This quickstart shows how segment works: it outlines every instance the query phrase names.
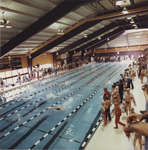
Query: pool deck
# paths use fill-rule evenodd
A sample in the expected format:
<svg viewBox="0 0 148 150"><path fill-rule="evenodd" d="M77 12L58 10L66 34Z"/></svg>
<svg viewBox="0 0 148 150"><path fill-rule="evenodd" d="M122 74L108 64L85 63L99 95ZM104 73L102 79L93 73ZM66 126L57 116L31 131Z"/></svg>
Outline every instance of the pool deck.
<svg viewBox="0 0 148 150"><path fill-rule="evenodd" d="M114 129L114 117L111 122L105 127L103 127L103 123L102 122L99 128L98 128L93 136L86 147L85 150L134 150L132 146L132 141L127 138L124 133L123 130L122 126L119 125L119 129ZM144 94L141 88L142 86L139 79L136 77L134 81L134 90L132 90L132 92L135 98L137 106L135 108L135 112L139 113L140 110L145 110L146 106L146 102ZM125 121L125 114L123 114L121 118L124 123ZM143 150L147 150L144 147L146 146L143 146ZM139 148L138 141L137 143L137 147ZM143 142L144 144L144 139ZM138 148L137 150L139 150Z"/></svg>

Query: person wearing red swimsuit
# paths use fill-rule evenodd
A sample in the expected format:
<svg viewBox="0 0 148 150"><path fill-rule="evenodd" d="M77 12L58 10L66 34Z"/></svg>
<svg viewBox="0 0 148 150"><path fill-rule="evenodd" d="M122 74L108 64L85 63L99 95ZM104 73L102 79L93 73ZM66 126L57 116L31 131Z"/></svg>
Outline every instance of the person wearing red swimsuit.
<svg viewBox="0 0 148 150"><path fill-rule="evenodd" d="M114 103L114 108L115 106L114 110L115 108L115 125L117 125L113 128L118 129L118 124L123 125L121 126L125 126L125 124L120 121L120 118L122 113L120 107L118 103Z"/></svg>

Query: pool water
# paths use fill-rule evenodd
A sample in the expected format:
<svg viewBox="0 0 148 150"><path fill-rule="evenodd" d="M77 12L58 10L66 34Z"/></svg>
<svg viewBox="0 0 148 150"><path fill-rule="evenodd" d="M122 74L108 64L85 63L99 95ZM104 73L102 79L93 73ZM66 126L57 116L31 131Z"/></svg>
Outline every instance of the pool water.
<svg viewBox="0 0 148 150"><path fill-rule="evenodd" d="M92 63L73 70L62 75L58 76L35 83L22 88L11 92L6 95L7 99L11 98L12 100L7 103L0 106L0 149L35 149L68 150L77 150L80 146L92 124L94 120L99 112L101 108L101 102L103 99L103 88L106 87L111 91L111 87L112 83L118 80L120 75L127 66L127 64L119 63L106 63L98 64ZM61 110L52 109L54 107L60 107Z"/></svg>

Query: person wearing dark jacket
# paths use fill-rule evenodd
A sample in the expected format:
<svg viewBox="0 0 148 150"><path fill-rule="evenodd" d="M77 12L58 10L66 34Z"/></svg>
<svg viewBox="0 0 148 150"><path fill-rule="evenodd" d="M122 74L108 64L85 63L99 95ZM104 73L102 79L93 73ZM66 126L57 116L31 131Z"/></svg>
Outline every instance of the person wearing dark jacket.
<svg viewBox="0 0 148 150"><path fill-rule="evenodd" d="M134 89L134 86L131 78L127 77L129 78L126 78L127 86L127 88L131 88Z"/></svg>
<svg viewBox="0 0 148 150"><path fill-rule="evenodd" d="M104 88L104 94L103 98L105 102L106 100L106 107L107 105L106 114L106 119L110 121L111 121L110 108L111 101L110 103L111 99L111 95L109 91L108 92L107 88Z"/></svg>
<svg viewBox="0 0 148 150"><path fill-rule="evenodd" d="M123 85L123 80L120 80L119 83L118 88L119 86L119 91L120 99L120 103L122 103L123 97L124 86Z"/></svg>

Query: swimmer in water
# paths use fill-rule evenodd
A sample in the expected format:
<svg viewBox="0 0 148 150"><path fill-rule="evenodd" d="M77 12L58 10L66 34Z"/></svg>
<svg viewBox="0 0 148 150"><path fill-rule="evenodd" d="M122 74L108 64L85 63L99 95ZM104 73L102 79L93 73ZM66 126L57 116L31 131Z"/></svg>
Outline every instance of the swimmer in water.
<svg viewBox="0 0 148 150"><path fill-rule="evenodd" d="M48 107L48 109L52 109L59 110L65 111L64 110L62 107L56 106L52 106L54 107Z"/></svg>

